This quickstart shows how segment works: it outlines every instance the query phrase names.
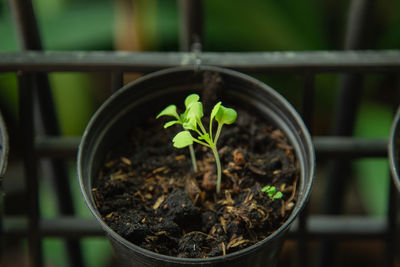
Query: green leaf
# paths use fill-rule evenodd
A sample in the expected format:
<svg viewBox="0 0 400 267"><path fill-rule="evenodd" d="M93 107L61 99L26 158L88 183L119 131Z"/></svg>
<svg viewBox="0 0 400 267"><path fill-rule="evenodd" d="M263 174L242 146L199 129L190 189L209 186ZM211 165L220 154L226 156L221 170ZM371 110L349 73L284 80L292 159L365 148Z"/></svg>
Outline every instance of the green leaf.
<svg viewBox="0 0 400 267"><path fill-rule="evenodd" d="M189 131L181 131L183 132L179 132L173 139L174 147L178 148L182 148L193 144L193 138L190 133Z"/></svg>
<svg viewBox="0 0 400 267"><path fill-rule="evenodd" d="M187 109L194 103L198 102L200 98L199 95L195 94L190 94L192 95L187 96L184 102L186 109Z"/></svg>
<svg viewBox="0 0 400 267"><path fill-rule="evenodd" d="M183 123L183 128L187 130L191 130L195 131L197 128L197 123L195 118L188 118L190 119L186 119Z"/></svg>
<svg viewBox="0 0 400 267"><path fill-rule="evenodd" d="M157 119L162 116L170 116L174 117L178 120L180 119L178 113L177 114L177 109L175 105L169 105L160 112L156 117L156 119Z"/></svg>
<svg viewBox="0 0 400 267"><path fill-rule="evenodd" d="M208 134L202 134L204 135L200 135L198 138L199 140L203 140L207 142L207 143L211 143L210 135Z"/></svg>
<svg viewBox="0 0 400 267"><path fill-rule="evenodd" d="M171 126L176 124L180 124L181 122L177 120L173 121L170 121L164 124L164 128L167 128Z"/></svg>
<svg viewBox="0 0 400 267"><path fill-rule="evenodd" d="M213 108L213 109L210 116L210 120L212 120L216 115L219 110L222 103L220 102L218 102Z"/></svg>
<svg viewBox="0 0 400 267"><path fill-rule="evenodd" d="M182 113L181 115L180 113L180 118L181 122L185 122L187 119L186 113Z"/></svg>
<svg viewBox="0 0 400 267"><path fill-rule="evenodd" d="M265 193L265 191L272 200L273 200L282 198L283 196L282 192L278 191L277 191L275 186L266 186L262 188L261 191Z"/></svg>
<svg viewBox="0 0 400 267"><path fill-rule="evenodd" d="M263 187L261 191L265 193L265 192L269 192L271 188L271 186L267 186Z"/></svg>
<svg viewBox="0 0 400 267"><path fill-rule="evenodd" d="M283 196L282 192L278 191L280 192L276 192L276 194L274 194L273 199L279 199L283 197Z"/></svg>
<svg viewBox="0 0 400 267"><path fill-rule="evenodd" d="M200 120L203 116L203 107L201 102L196 102L191 104L188 111L187 116L188 119L195 118L193 119Z"/></svg>
<svg viewBox="0 0 400 267"><path fill-rule="evenodd" d="M235 110L231 108L227 108L221 105L220 106L215 116L215 119L221 124L231 124L236 121L237 115L237 114Z"/></svg>

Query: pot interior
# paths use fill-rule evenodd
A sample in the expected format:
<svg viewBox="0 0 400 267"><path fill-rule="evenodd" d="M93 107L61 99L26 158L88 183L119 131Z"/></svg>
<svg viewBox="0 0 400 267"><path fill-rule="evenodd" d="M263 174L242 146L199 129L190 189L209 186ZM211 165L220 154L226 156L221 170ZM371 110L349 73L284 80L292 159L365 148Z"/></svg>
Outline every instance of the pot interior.
<svg viewBox="0 0 400 267"><path fill-rule="evenodd" d="M151 74L125 86L107 100L93 116L83 136L78 155L78 171L82 192L93 214L107 231L109 227L103 222L95 207L91 192L92 182L97 176L106 154L114 145L115 140L120 140L132 125L150 116L154 117L167 105L174 104L181 107L185 97L191 93L198 93L201 97L204 87L203 78L206 73L218 73L221 79L220 90L214 92L219 95L217 101L221 101L225 106L240 107L257 114L267 122L281 129L286 135L295 149L300 171L300 180L298 201L288 221L277 231L272 235L278 235L289 226L300 211L309 195L313 178L314 168L314 154L311 139L300 117L291 105L271 88L264 84L246 75L234 71L213 67L203 67L195 73L191 67L182 67L166 70Z"/></svg>

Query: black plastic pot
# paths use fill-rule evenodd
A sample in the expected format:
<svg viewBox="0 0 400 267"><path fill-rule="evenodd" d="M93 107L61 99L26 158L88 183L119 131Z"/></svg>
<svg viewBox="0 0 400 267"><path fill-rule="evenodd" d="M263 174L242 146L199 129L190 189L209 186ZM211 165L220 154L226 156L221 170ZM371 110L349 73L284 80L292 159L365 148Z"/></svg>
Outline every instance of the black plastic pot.
<svg viewBox="0 0 400 267"><path fill-rule="evenodd" d="M3 177L5 173L7 165L8 152L9 148L7 131L6 130L6 126L2 116L0 112L0 232L3 233L3 205L4 207L3 198ZM0 254L2 254L4 250L3 244L0 244Z"/></svg>
<svg viewBox="0 0 400 267"><path fill-rule="evenodd" d="M400 164L399 159L400 161L399 155L400 157L400 107L399 107L393 121L388 148L390 168L391 169L392 177L397 188L400 192L400 177L399 173L400 169L399 164Z"/></svg>
<svg viewBox="0 0 400 267"><path fill-rule="evenodd" d="M8 137L5 123L1 114L0 115L0 182L1 180L1 179L4 175L6 170L7 164L8 148L9 150L8 141ZM0 184L1 186L1 181Z"/></svg>
<svg viewBox="0 0 400 267"><path fill-rule="evenodd" d="M246 75L230 70L207 66L203 66L195 72L192 67L181 67L163 70L143 77L127 85L117 92L106 101L93 116L85 131L79 148L78 159L78 175L82 193L86 202L94 216L106 232L122 265L127 266L241 266L272 266L276 263L286 232L305 204L310 193L314 173L315 157L311 139L307 130L298 114L290 104L270 87ZM237 252L226 255L204 259L194 259L180 258L162 255L141 248L127 241L113 231L109 226L105 224L95 206L91 191L93 179L96 179L105 154L113 145L114 140L118 140L134 123L148 116L154 116L167 105L172 103L180 105L188 94L194 92L201 93L204 72L217 72L222 79L223 87L220 100L225 104L237 106L254 111L285 132L295 149L301 174L299 187L299 198L294 210L286 222L274 233L262 241L252 246Z"/></svg>

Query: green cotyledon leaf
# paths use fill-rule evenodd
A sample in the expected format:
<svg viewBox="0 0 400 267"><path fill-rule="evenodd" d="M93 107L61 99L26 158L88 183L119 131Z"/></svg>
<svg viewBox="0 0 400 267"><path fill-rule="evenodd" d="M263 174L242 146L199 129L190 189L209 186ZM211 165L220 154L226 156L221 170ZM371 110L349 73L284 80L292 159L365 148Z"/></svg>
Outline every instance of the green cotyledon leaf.
<svg viewBox="0 0 400 267"><path fill-rule="evenodd" d="M191 119L193 118L197 120L200 120L203 116L203 107L201 102L195 102L190 105L187 115L187 119Z"/></svg>
<svg viewBox="0 0 400 267"><path fill-rule="evenodd" d="M193 144L193 138L190 133L189 131L180 131L173 139L173 143L174 147L179 148L187 147L188 146Z"/></svg>
<svg viewBox="0 0 400 267"><path fill-rule="evenodd" d="M187 109L194 103L198 102L200 98L199 95L195 94L190 94L192 95L187 96L184 102L186 109Z"/></svg>
<svg viewBox="0 0 400 267"><path fill-rule="evenodd" d="M187 130L191 130L196 131L197 127L197 122L195 118L186 118L183 123L183 125L182 123L184 129Z"/></svg>
<svg viewBox="0 0 400 267"><path fill-rule="evenodd" d="M237 114L235 110L231 108L227 108L221 105L220 105L217 112L216 111L215 119L221 124L231 124L236 121L237 115Z"/></svg>
<svg viewBox="0 0 400 267"><path fill-rule="evenodd" d="M162 116L170 116L174 117L178 120L180 119L179 115L178 115L176 106L174 105L169 105L160 112L156 117L156 119L157 119Z"/></svg>
<svg viewBox="0 0 400 267"><path fill-rule="evenodd" d="M171 126L176 124L180 124L181 122L177 120L173 120L175 121L170 121L165 123L164 126L165 129Z"/></svg>
<svg viewBox="0 0 400 267"><path fill-rule="evenodd" d="M213 109L210 116L210 120L213 120L216 115L218 112L222 103L220 102L218 102L213 108Z"/></svg>

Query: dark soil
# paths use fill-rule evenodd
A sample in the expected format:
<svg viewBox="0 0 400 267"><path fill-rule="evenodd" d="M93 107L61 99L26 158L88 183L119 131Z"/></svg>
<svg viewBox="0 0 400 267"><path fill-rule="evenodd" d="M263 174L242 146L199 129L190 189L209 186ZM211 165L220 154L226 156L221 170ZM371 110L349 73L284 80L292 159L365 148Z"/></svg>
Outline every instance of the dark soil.
<svg viewBox="0 0 400 267"><path fill-rule="evenodd" d="M299 173L293 149L282 132L251 116L240 110L237 121L232 125L224 127L218 144L223 172L221 194L216 195L216 169L213 155L210 149L195 144L196 154L199 172L193 173L188 148L178 149L173 147L171 139L180 130L180 126L163 129L163 121L151 119L146 124L133 130L126 140L121 140L114 150L107 155L104 165L92 189L97 207L106 223L121 236L140 247L166 255L181 257L198 258L210 257L227 254L255 244L274 232L289 216L295 204L297 197L296 189ZM283 193L283 198L274 200L260 190L267 185L274 186Z"/></svg>

